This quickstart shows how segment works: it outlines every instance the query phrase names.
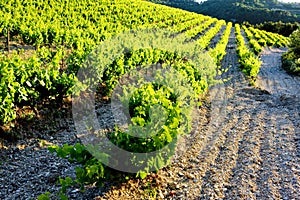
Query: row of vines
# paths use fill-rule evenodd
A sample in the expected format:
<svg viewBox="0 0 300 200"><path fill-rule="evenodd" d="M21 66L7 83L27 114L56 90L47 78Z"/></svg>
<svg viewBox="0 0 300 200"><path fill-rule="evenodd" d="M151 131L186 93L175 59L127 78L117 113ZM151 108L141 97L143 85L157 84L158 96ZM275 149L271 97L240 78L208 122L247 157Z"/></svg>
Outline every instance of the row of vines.
<svg viewBox="0 0 300 200"><path fill-rule="evenodd" d="M161 28L174 27L178 24L183 24L194 21L198 15L161 6L157 6L153 4L149 7L147 2L143 7L139 2L134 1L130 2L126 1L87 1L83 0L78 2L70 1L62 1L50 0L46 3L43 1L7 1L0 1L0 34L3 43L2 48L6 48L0 59L0 71L2 84L0 90L0 99L2 103L0 107L0 120L2 124L12 121L17 117L16 112L16 107L21 106L28 105L33 107L45 100L69 95L73 84L76 80L76 73L90 52L104 40L118 33L139 27L156 27ZM23 46L13 53L9 52L12 43L21 43ZM36 51L21 50L24 45L35 47Z"/></svg>
<svg viewBox="0 0 300 200"><path fill-rule="evenodd" d="M34 51L22 50L23 45L16 51L12 53L8 51L3 52L0 61L1 69L0 74L4 77L2 81L6 86L1 88L0 93L2 104L0 108L1 115L0 120L2 124L16 119L16 107L25 105L33 107L48 99L62 98L69 95L73 84L76 80L76 73L92 49L106 39L120 32L139 27L146 27L167 28L175 32L184 32L188 38L193 38L197 35L201 35L207 29L212 26L205 34L197 39L197 43L204 49L209 45L210 41L220 29L227 24L222 20L161 6L153 5L138 6L136 2L128 4L127 1L103 1L97 2L81 1L80 5L75 2L66 1L61 3L53 0L44 5L43 1L14 1L1 1L0 35L4 42L2 47L9 51L10 43L18 43L35 47ZM227 41L225 35L219 46L209 50L218 63L221 58L220 54L224 55ZM164 13L167 8L168 12Z"/></svg>
<svg viewBox="0 0 300 200"><path fill-rule="evenodd" d="M289 44L289 39L285 37L278 34L272 33L257 29L255 29L252 27L248 27L244 25L240 26L239 24L235 24L235 31L237 46L237 52L239 59L240 66L243 72L251 79L251 83L254 83L257 75L259 72L260 67L262 63L260 60L260 54L264 47L268 46L285 47Z"/></svg>

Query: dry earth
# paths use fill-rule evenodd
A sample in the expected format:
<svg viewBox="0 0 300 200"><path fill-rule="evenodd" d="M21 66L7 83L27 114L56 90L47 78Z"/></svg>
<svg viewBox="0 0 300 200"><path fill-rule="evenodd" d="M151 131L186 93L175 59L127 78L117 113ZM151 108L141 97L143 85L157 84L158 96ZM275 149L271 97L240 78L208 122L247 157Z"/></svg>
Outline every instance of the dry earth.
<svg viewBox="0 0 300 200"><path fill-rule="evenodd" d="M222 64L224 73L216 78L224 81L211 88L208 96L208 100L202 107L195 111L194 131L183 139L177 154L170 165L162 169L155 175L153 174L143 181L133 180L121 184L107 183L105 187L100 189L93 187L89 188L85 194L81 194L76 188L71 188L68 192L69 199L148 199L155 194L157 199L300 199L300 93L300 79L287 74L280 66L280 59L283 49L271 48L265 49L261 56L263 63L256 87L249 86L248 82L238 68L234 33L232 31L227 49L227 53ZM54 183L58 176L74 176L74 168L77 164L72 164L51 154L41 146L39 140L31 139L11 144L4 141L0 150L0 199L31 199L46 191L55 192L60 188ZM73 144L77 141L74 135L74 125L68 120L68 128L59 130L56 135L46 136L43 139L54 144L68 143Z"/></svg>

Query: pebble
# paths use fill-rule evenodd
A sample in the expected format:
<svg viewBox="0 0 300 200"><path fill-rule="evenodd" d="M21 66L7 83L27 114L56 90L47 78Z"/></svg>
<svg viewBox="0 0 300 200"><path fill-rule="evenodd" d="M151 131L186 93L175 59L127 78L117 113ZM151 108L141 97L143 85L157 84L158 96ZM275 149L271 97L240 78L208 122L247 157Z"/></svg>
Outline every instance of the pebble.
<svg viewBox="0 0 300 200"><path fill-rule="evenodd" d="M186 176L190 179L194 179L195 178L193 174L189 174L189 172Z"/></svg>
<svg viewBox="0 0 300 200"><path fill-rule="evenodd" d="M178 174L181 178L182 177L185 175L181 172L178 172Z"/></svg>

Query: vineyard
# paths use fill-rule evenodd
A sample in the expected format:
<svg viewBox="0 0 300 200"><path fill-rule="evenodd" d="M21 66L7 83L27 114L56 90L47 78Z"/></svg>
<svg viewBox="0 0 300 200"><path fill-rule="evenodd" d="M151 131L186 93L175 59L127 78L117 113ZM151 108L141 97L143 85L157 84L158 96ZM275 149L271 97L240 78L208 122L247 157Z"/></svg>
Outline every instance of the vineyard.
<svg viewBox="0 0 300 200"><path fill-rule="evenodd" d="M239 177L255 171L257 167L273 168L270 159L262 164L242 165L241 169L245 171L242 175L232 168L244 162L242 148L252 148L246 142L260 144L258 139L271 142L272 138L264 138L261 130L267 131L266 125L260 125L258 119L262 116L263 122L280 120L276 113L279 109L260 112L260 108L268 110L267 103L274 105L277 100L265 97L277 89L274 79L266 83L261 74L267 78L278 72L278 68L268 71L265 65L277 63L266 56L274 48L278 59L290 42L289 38L280 35L206 16L143 1L123 0L80 1L4 0L0 2L0 78L0 178L0 199L47 199L58 198L62 199L111 198L127 198L139 195L143 198L219 198L238 197L243 198L294 197L300 186L299 174L287 172L288 176L295 176L295 183L280 186L290 192L285 193L264 183L264 174L256 179L257 188ZM135 156L119 164L113 157L122 157L116 153L109 155L110 148L99 154L94 147L81 144L87 139L76 134L78 119L74 112L89 113L96 110L98 119L107 129L105 134L114 145L129 152L140 153L161 152L154 156L148 155L144 162ZM128 110L132 123L126 128L133 136L114 124L113 114L121 112L112 108L114 93L120 85L132 81L136 69L146 80L150 75L154 79L137 88L133 85L123 86L123 95L120 101ZM291 81L284 84L279 81L280 89L288 87L289 83L294 84L296 100L299 80L286 76L280 78ZM181 136L186 138L186 155L179 156L177 143ZM140 170L121 172L114 170L123 165L134 166ZM300 171L291 164L300 160L290 148L292 160L288 167ZM297 119L297 108L288 111L289 118ZM287 132L287 144L294 146L292 132ZM95 97L93 110L83 103ZM261 149L261 156L271 152L273 147L271 143L267 149ZM285 126L275 127L284 139ZM265 186L270 188L266 194L255 194ZM179 164L192 159L187 170ZM297 120L289 122L297 134ZM94 132L88 121L83 130ZM198 169L189 176L182 172ZM230 180L238 184L226 188ZM284 151L277 151L285 162ZM36 157L41 157L44 163L34 161ZM259 138L251 138L251 129ZM256 94L264 100L253 100ZM260 154L255 147L252 154ZM4 178L5 174L11 174L9 179ZM135 75L137 80L142 81L140 76ZM287 97L280 93L279 99ZM166 110L156 114L160 108ZM274 161L276 167L282 163ZM152 137L142 137L147 133ZM163 167L171 162L171 167ZM99 54L104 49L106 54ZM242 126L249 127L249 132ZM155 131L159 125L161 130ZM292 101L297 106L297 100ZM252 122L252 117L258 117ZM174 173L179 174L175 179Z"/></svg>

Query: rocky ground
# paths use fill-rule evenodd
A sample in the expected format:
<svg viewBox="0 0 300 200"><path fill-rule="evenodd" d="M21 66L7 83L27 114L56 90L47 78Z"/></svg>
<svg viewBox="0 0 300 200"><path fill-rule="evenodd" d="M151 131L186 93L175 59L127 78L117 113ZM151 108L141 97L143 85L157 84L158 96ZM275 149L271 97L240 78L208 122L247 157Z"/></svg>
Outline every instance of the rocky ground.
<svg viewBox="0 0 300 200"><path fill-rule="evenodd" d="M130 180L124 183L108 183L102 188L88 187L83 195L75 186L68 191L69 199L148 199L154 196L158 199L300 199L300 92L300 78L289 75L280 68L280 58L284 49L270 48L265 49L261 56L263 63L257 82L256 87L250 86L238 68L234 33L232 32L227 49L227 54L222 62L224 73L216 78L224 81L212 87L207 97L207 102L195 112L194 129L192 133L183 138L177 154L170 165L162 169L156 174L152 174L144 180ZM21 140L15 143L4 141L0 142L0 199L33 199L45 191L54 192L59 190L56 180L60 176L69 176L74 177L75 164L59 158L49 152L45 147L45 143L60 144L66 143L73 144L78 141L74 135L75 129L70 118L64 122L64 128L57 128L56 134L44 134L43 140L33 139Z"/></svg>

